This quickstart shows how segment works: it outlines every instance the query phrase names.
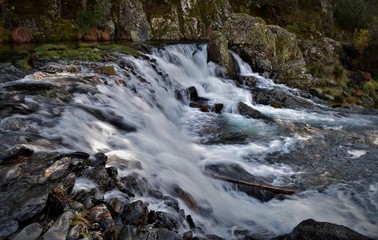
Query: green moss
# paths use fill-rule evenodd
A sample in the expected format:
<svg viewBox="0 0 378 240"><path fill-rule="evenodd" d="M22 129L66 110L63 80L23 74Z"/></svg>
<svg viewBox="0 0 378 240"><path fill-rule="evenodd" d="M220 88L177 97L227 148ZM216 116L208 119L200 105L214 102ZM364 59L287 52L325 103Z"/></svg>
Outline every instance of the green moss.
<svg viewBox="0 0 378 240"><path fill-rule="evenodd" d="M109 75L107 76L113 75L117 75L117 74L113 66L100 66L96 68L95 72L98 74Z"/></svg>
<svg viewBox="0 0 378 240"><path fill-rule="evenodd" d="M94 61L102 61L103 59L103 53L97 49L95 48L85 48L71 49L65 48L61 49L47 48L47 50L43 49L34 49L37 51L34 53L34 57L46 60L53 60L66 59L73 60Z"/></svg>
<svg viewBox="0 0 378 240"><path fill-rule="evenodd" d="M137 57L140 56L140 52L128 46L117 44L110 44L108 45L100 45L99 48L103 50L113 51L115 52L119 52L130 55Z"/></svg>
<svg viewBox="0 0 378 240"><path fill-rule="evenodd" d="M31 70L32 68L32 66L30 64L30 60L27 58L23 58L25 59L18 60L16 63L16 65L22 68L27 70Z"/></svg>
<svg viewBox="0 0 378 240"><path fill-rule="evenodd" d="M63 50L67 48L65 45L59 44L61 45L51 44L45 44L40 46L33 49L37 52L47 51L54 50Z"/></svg>
<svg viewBox="0 0 378 240"><path fill-rule="evenodd" d="M86 219L79 213L80 214L75 214L72 220L70 225L72 226L81 225L81 224L85 225L89 225L89 221Z"/></svg>
<svg viewBox="0 0 378 240"><path fill-rule="evenodd" d="M315 63L309 66L309 73L315 77L321 78L324 74L325 71L324 66L323 64L319 63Z"/></svg>
<svg viewBox="0 0 378 240"><path fill-rule="evenodd" d="M41 16L35 20L37 28L35 30L33 34L35 40L42 42L53 42L73 40L77 40L78 38L77 30L76 26L72 20L66 19L51 20L45 16Z"/></svg>

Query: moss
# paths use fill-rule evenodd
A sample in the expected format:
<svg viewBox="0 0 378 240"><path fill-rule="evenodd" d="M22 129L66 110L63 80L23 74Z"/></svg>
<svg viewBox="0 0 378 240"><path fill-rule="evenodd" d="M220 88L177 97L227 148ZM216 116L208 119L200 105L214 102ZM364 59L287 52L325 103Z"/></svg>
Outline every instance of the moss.
<svg viewBox="0 0 378 240"><path fill-rule="evenodd" d="M113 75L117 75L117 74L113 66L98 66L95 71L98 74L109 75L107 76Z"/></svg>
<svg viewBox="0 0 378 240"><path fill-rule="evenodd" d="M41 16L35 20L37 28L35 30L33 34L35 40L41 42L53 42L73 40L77 40L78 38L77 30L76 26L72 20L66 19L51 20L51 19L45 16Z"/></svg>
<svg viewBox="0 0 378 240"><path fill-rule="evenodd" d="M309 66L309 73L315 77L321 78L321 76L322 78L325 72L324 65L320 63L315 63Z"/></svg>
<svg viewBox="0 0 378 240"><path fill-rule="evenodd" d="M78 213L80 214L75 214L72 220L70 225L72 226L81 225L88 225L90 224L88 220L83 217L82 214Z"/></svg>
<svg viewBox="0 0 378 240"><path fill-rule="evenodd" d="M27 70L31 70L32 68L32 67L30 63L30 59L28 58L23 58L25 59L17 60L16 65L22 68Z"/></svg>
<svg viewBox="0 0 378 240"><path fill-rule="evenodd" d="M366 94L370 95L371 96L375 96L376 92L378 89L378 83L375 81L368 81L364 83L362 87Z"/></svg>
<svg viewBox="0 0 378 240"><path fill-rule="evenodd" d="M40 46L33 49L37 52L47 51L54 50L63 50L67 48L66 46L61 44L62 45L50 44L45 44Z"/></svg>
<svg viewBox="0 0 378 240"><path fill-rule="evenodd" d="M99 48L103 50L113 51L115 52L119 52L137 57L140 56L140 52L128 46L117 44L111 44L107 45L100 45Z"/></svg>

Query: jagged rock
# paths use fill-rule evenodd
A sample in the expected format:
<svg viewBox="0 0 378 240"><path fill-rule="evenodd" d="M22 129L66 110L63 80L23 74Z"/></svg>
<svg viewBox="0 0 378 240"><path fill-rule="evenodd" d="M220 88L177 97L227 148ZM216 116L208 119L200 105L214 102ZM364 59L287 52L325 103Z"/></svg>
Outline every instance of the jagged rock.
<svg viewBox="0 0 378 240"><path fill-rule="evenodd" d="M259 119L260 119L264 121L269 122L275 121L274 120L267 116L266 116L257 110L256 110L244 103L240 102L239 101L238 108L239 114L248 118Z"/></svg>
<svg viewBox="0 0 378 240"><path fill-rule="evenodd" d="M100 206L93 207L90 211L89 215L89 219L91 222L95 222L100 224L101 228L103 229L104 235L108 238L114 233L115 229L115 224L111 214L105 205L98 205Z"/></svg>
<svg viewBox="0 0 378 240"><path fill-rule="evenodd" d="M157 234L157 239L172 240L180 240L182 239L178 233L164 228L161 229L160 228Z"/></svg>
<svg viewBox="0 0 378 240"><path fill-rule="evenodd" d="M32 218L38 214L42 212L46 205L47 204L48 194L46 186L42 186L41 188L35 188L35 191L41 190L39 191L41 192L36 192L29 191L27 195L29 197L34 195L35 194L38 196L31 198L27 200L21 205L19 209L15 210L15 215L16 219L22 222Z"/></svg>
<svg viewBox="0 0 378 240"><path fill-rule="evenodd" d="M268 105L270 105L274 107L282 107L294 109L299 108L315 108L314 104L304 99L284 91L276 88L272 89L253 88L253 93L252 97L253 101L259 104Z"/></svg>
<svg viewBox="0 0 378 240"><path fill-rule="evenodd" d="M155 224L153 225L159 228L166 228L170 230L175 229L178 227L178 223L175 217L165 212L157 211L158 212L152 211L150 211L149 214L149 218L148 220L149 224L153 224L151 223Z"/></svg>
<svg viewBox="0 0 378 240"><path fill-rule="evenodd" d="M33 223L27 226L23 229L16 235L11 239L13 240L35 240L39 239L41 234L42 234L43 229L41 225L42 224L35 222L37 223Z"/></svg>
<svg viewBox="0 0 378 240"><path fill-rule="evenodd" d="M280 239L291 240L300 240L304 239L309 240L343 240L347 239L352 240L368 240L371 239L358 233L344 226L326 222L318 222L312 219L307 219L298 224L292 231L293 232Z"/></svg>
<svg viewBox="0 0 378 240"><path fill-rule="evenodd" d="M137 237L135 233L135 232L132 227L128 225L124 225L121 230L118 237L119 240L132 240L137 239Z"/></svg>
<svg viewBox="0 0 378 240"><path fill-rule="evenodd" d="M71 211L66 211L59 217L49 229L43 236L43 240L65 240L68 234L70 227L71 220L73 219L74 215Z"/></svg>
<svg viewBox="0 0 378 240"><path fill-rule="evenodd" d="M4 220L0 220L0 239L5 239L14 233L18 230L19 226L18 222L16 220L8 219L2 219Z"/></svg>
<svg viewBox="0 0 378 240"><path fill-rule="evenodd" d="M33 155L34 151L22 145L21 146L17 146L10 149L4 152L0 153L0 164L3 164L12 162L16 162L29 159L32 155Z"/></svg>
<svg viewBox="0 0 378 240"><path fill-rule="evenodd" d="M116 28L117 35L118 38L136 41L145 41L151 39L152 34L150 26L147 19L146 14L143 9L142 1L138 0L122 0L115 4L114 5L112 11L114 14L114 20Z"/></svg>
<svg viewBox="0 0 378 240"><path fill-rule="evenodd" d="M127 225L144 225L147 223L148 219L148 209L147 204L140 200L133 202L125 205L124 209L121 216L122 220L123 223Z"/></svg>

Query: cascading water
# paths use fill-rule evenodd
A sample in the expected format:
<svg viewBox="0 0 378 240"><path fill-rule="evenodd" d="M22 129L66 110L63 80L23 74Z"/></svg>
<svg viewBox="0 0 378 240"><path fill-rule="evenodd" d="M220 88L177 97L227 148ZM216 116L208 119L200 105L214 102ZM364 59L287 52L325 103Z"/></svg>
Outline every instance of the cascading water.
<svg viewBox="0 0 378 240"><path fill-rule="evenodd" d="M147 60L120 54L119 56L127 65L122 68L113 63L119 77L107 77L106 83L90 87L94 92L76 93L71 103L60 111L58 122L39 130L39 134L48 139L58 139L63 136L58 146L63 150L78 150L93 153L100 151L111 157L107 165L117 167L120 174L125 176L131 172L123 167L123 160L141 162L143 169L139 172L165 193L170 194L175 185L190 193L206 214L194 211L179 200L182 208L201 224L204 231L229 239L236 238L234 231L240 228L248 230L263 238L271 237L288 232L301 221L308 218L345 225L368 236L376 237L377 221L375 214L377 210L376 198L377 192L376 173L365 175L358 186L368 184L358 193L353 182L343 181L327 186L321 191L307 182L304 187L300 183L305 172L311 171L305 163L280 160L281 154L289 155L315 136L321 136L321 129L360 128L369 130L378 140L376 126L377 118L357 115L341 116L334 112L312 112L301 110L280 109L259 105L253 106L251 94L248 90L236 87L233 81L219 76L223 71L219 66L207 62L207 46L194 44L169 46L153 49ZM262 202L232 188L223 182L207 177L204 173L208 166L226 166L235 164L255 177L273 185L298 188L299 192L283 200L275 199L268 202ZM188 98L181 102L175 98L176 93L194 85L200 96L209 99L208 104L224 103L223 113L203 112L188 106ZM237 106L240 101L275 119L275 123L267 123L258 120L244 118L237 113ZM254 74L236 54L232 53L239 65L243 75L256 75L260 81L272 85L271 81ZM143 196L135 196L150 202L150 209L163 209L157 201ZM93 110L119 120L111 121L98 117ZM243 136L242 141L223 140L236 134ZM309 131L294 131L295 124L303 124L296 128L305 128ZM19 81L34 81L35 74ZM57 84L52 77L40 80ZM357 162L362 155L353 155L352 160ZM344 153L349 154L354 150L347 146ZM90 184L84 179L77 182L77 189L81 183ZM43 110L38 117L45 121ZM89 71L84 75L91 76L97 75ZM125 84L119 84L120 78ZM369 149L363 153L369 154Z"/></svg>

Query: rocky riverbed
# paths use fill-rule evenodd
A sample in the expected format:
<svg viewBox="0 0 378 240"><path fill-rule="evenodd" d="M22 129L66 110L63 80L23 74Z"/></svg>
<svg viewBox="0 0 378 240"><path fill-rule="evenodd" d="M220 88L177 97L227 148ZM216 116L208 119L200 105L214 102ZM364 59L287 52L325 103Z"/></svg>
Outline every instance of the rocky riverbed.
<svg viewBox="0 0 378 240"><path fill-rule="evenodd" d="M223 70L211 63L207 66L207 46L203 44L150 48L145 52L134 56L116 51L105 57L104 62L71 60L36 61L33 70L25 71L9 63L1 66L0 126L1 204L0 239L293 239L363 239L376 238L374 219L377 175L376 164L378 134L376 113L361 108L349 109L330 109L311 93L289 88L249 76L234 81L225 77ZM273 185L297 190L293 196L286 196L210 179L209 173L255 183ZM307 220L300 213L306 204L319 214L309 215L322 221ZM293 213L283 212L274 217L267 208L282 209L288 207ZM285 224L270 219L293 218L290 229L281 227ZM341 198L340 206L335 206L334 218L324 214ZM320 199L330 205L321 210L314 202ZM359 221L357 227L364 235L347 228ZM266 215L252 209L257 208L265 209ZM226 203L217 203L221 196ZM223 211L230 214L224 218ZM325 218L333 219L331 224ZM350 204L350 210L344 210Z"/></svg>

